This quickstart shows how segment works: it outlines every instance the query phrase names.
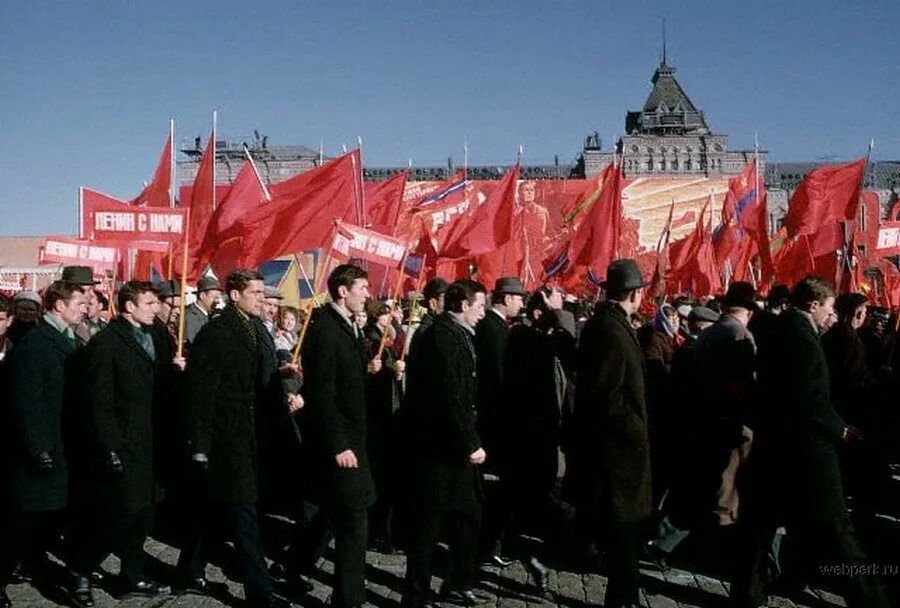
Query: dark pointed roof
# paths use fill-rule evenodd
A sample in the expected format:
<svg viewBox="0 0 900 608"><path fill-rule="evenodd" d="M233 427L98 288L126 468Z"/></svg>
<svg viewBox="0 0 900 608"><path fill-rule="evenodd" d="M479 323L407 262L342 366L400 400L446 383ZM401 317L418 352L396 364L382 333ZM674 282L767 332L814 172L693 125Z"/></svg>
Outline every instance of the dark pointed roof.
<svg viewBox="0 0 900 608"><path fill-rule="evenodd" d="M626 133L657 134L708 133L709 129L702 112L698 110L674 77L675 68L667 65L664 57L651 80L653 87L641 112L629 112L626 118Z"/></svg>

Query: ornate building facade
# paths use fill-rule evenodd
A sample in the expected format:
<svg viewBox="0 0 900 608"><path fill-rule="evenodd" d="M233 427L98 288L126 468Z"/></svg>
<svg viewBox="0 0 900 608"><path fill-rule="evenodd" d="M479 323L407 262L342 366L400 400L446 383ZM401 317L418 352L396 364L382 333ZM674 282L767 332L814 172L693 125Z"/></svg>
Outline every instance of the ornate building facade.
<svg viewBox="0 0 900 608"><path fill-rule="evenodd" d="M708 125L703 112L694 104L674 77L676 69L668 65L664 56L651 79L653 87L641 110L627 112L625 120L625 133L617 142L614 150L602 150L599 134L595 133L586 137L581 163L585 177L596 175L612 162L615 154L621 155L625 176L629 178L646 177L666 177L673 178L725 176L739 174L742 169L754 156L754 150L732 151L727 149L728 135L713 132ZM760 165L764 169L766 153L760 150Z"/></svg>

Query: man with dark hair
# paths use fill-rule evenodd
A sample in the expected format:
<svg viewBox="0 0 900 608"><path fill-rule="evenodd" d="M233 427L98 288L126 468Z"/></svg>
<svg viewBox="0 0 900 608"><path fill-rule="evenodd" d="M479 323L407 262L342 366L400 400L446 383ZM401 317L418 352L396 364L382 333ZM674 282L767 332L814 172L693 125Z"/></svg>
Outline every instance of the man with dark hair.
<svg viewBox="0 0 900 608"><path fill-rule="evenodd" d="M81 286L55 281L45 291L45 313L37 327L22 338L9 358L9 386L11 393L8 413L10 446L3 495L8 495L10 511L5 515L0 536L3 540L0 550L0 607L7 608L12 605L4 590L19 560L25 556L30 563L41 563L58 527L58 514L67 506L68 474L62 430L63 410L70 407L73 399L78 393L74 385L78 376L73 356L78 346L73 329L84 318L84 302Z"/></svg>
<svg viewBox="0 0 900 608"><path fill-rule="evenodd" d="M792 307L779 315L775 339L771 345L761 345L759 377L767 398L756 401L751 487L749 492L742 493L744 510L738 526L743 544L732 585L733 603L738 606L757 606L766 600L760 571L762 559L777 527L783 525L788 532L784 543L793 549L785 553L798 558L785 565L785 575L779 583L787 592L800 591L811 576L824 574L827 566L835 564L849 569L851 577L838 576L835 582L845 586L848 607L878 607L889 605L884 592L873 575L867 574L867 560L856 538L845 503L837 450L842 443L859 439L858 431L844 423L831 402L829 372L819 336L832 314L835 298L834 287L819 278L809 277L797 283L791 295Z"/></svg>
<svg viewBox="0 0 900 608"><path fill-rule="evenodd" d="M498 416L498 410L505 398L503 377L504 361L509 325L519 314L523 307L524 287L519 277L505 277L497 279L491 298L493 305L476 327L474 343L476 352L477 370L477 429L486 451L491 454L491 460L486 463L486 469L496 473L504 456L499 444L505 431ZM499 486L496 495L490 494L485 510L485 519L482 531L482 561L487 565L506 567L514 562L501 556L501 541L507 510L502 504L508 502L501 494L504 489Z"/></svg>
<svg viewBox="0 0 900 608"><path fill-rule="evenodd" d="M78 517L72 540L74 549L70 565L80 583L72 593L77 600L82 595L86 577L96 570L109 552L116 552L121 559L120 579L126 593L157 597L171 590L148 579L144 573L144 543L151 530L158 491L155 480L153 442L154 392L161 373L172 361L165 358L159 341L154 339L150 329L158 309L157 295L150 282L131 281L123 285L118 294L119 316L91 339L86 352L86 402L78 422L81 433L78 467L77 510Z"/></svg>
<svg viewBox="0 0 900 608"><path fill-rule="evenodd" d="M640 309L645 282L634 259L622 259L610 263L604 285L608 300L598 305L581 333L577 354L576 375L577 390L573 415L576 434L574 452L579 489L578 504L579 516L605 523L608 548L609 579L604 604L612 608L639 606L639 580L638 563L642 524L651 512L651 478L644 370L640 345L629 318ZM591 537L598 531L591 529Z"/></svg>
<svg viewBox="0 0 900 608"><path fill-rule="evenodd" d="M430 591L431 555L444 521L453 525L450 565L440 594L449 602L473 605L487 599L472 592L483 497L479 467L488 458L476 429L475 351L473 341L476 323L484 317L485 288L472 280L461 280L449 285L445 295L445 310L421 336L418 357L408 365L408 416L411 465L410 493L411 534L402 607L420 607L427 604Z"/></svg>
<svg viewBox="0 0 900 608"><path fill-rule="evenodd" d="M229 302L222 314L209 322L201 329L193 343L187 373L184 404L187 411L189 446L197 486L206 491L202 498L203 518L196 521L194 535L182 550L177 568L180 577L187 582L191 590L205 592L209 588L204 573L207 562L208 538L205 524L210 518L221 519L232 540L241 566L246 597L249 605L255 608L291 606L289 602L273 594L271 579L263 552L258 523L258 459L256 409L269 406L273 391L280 390L279 371L273 340L259 318L263 310L264 289L263 276L255 270L240 269L231 271L226 278L226 290Z"/></svg>
<svg viewBox="0 0 900 608"><path fill-rule="evenodd" d="M449 285L447 281L440 277L434 277L426 283L423 293L423 300L425 304L427 312L413 331L410 342L408 358L414 358L417 344L417 336L420 335L433 323L434 319L444 311L445 303L445 294Z"/></svg>
<svg viewBox="0 0 900 608"><path fill-rule="evenodd" d="M381 368L381 359L371 360L363 334L353 320L353 315L364 311L368 294L368 275L363 269L347 263L336 267L328 277L327 284L332 301L314 313L302 350L303 354L306 410L312 430L307 443L312 478L310 499L324 510L318 521L325 517L331 521L335 539L335 581L331 605L340 608L362 606L365 602L365 555L368 538L367 511L376 499L366 446L366 369L376 374Z"/></svg>

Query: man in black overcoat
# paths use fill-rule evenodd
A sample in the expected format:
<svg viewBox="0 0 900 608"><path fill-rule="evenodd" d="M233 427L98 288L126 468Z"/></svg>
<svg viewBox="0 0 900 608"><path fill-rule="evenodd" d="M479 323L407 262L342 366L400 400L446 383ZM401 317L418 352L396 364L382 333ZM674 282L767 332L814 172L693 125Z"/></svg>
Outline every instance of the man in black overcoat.
<svg viewBox="0 0 900 608"><path fill-rule="evenodd" d="M74 489L73 500L77 515L73 531L71 568L82 580L96 570L109 552L117 552L122 562L120 576L125 592L151 596L169 593L170 589L148 579L144 574L144 543L152 527L155 505L159 498L155 475L153 420L155 386L161 370L172 364L160 341L155 340L150 328L158 309L158 299L151 283L131 281L125 284L118 292L119 316L92 338L86 349L86 396L78 426L83 435L79 442L77 463L73 463L73 477L77 477L78 487Z"/></svg>
<svg viewBox="0 0 900 608"><path fill-rule="evenodd" d="M612 262L608 268L605 285L607 300L599 305L581 333L576 362L576 395L573 415L576 434L574 452L578 489L578 508L581 514L604 524L608 546L609 580L604 605L615 608L639 605L639 583L638 564L641 526L651 511L651 487L650 454L647 422L645 376L640 345L629 318L640 309L642 290L646 285L634 260L625 259Z"/></svg>
<svg viewBox="0 0 900 608"><path fill-rule="evenodd" d="M440 277L435 277L427 282L423 290L423 299L427 311L413 331L409 346L408 359L414 357L417 344L417 335L421 335L434 321L444 310L445 301L444 303L445 294L449 284L446 280Z"/></svg>
<svg viewBox="0 0 900 608"><path fill-rule="evenodd" d="M785 564L785 579L780 581L787 590L801 590L810 576L828 574L827 568L836 568L834 581L847 587L847 600L850 607L879 607L888 605L884 592L876 580L867 573L867 560L856 538L845 503L837 450L841 443L860 439L858 431L846 424L831 405L829 371L819 336L833 312L834 288L819 278L805 278L792 291L792 307L780 315L771 345L761 344L759 377L767 398L758 400L754 416L754 447L750 457L751 475L749 491L741 493L744 509L738 524L741 541L731 595L733 605L746 607L766 602L760 565L777 526L785 525L793 559Z"/></svg>
<svg viewBox="0 0 900 608"><path fill-rule="evenodd" d="M3 540L0 549L0 607L7 608L12 605L4 589L19 560L26 556L38 562L43 561L45 552L59 524L58 515L67 506L68 486L68 471L62 431L63 409L70 407L72 400L78 393L76 385L79 370L75 369L75 353L78 343L73 330L83 319L85 311L84 297L80 286L56 280L44 293L45 314L35 329L24 336L6 362L8 369L2 371L10 389L8 408L2 418L10 424L7 468L3 477L8 485L3 494L10 499L3 507L5 515L0 536Z"/></svg>
<svg viewBox="0 0 900 608"><path fill-rule="evenodd" d="M524 288L519 277L502 277L497 280L491 298L491 306L476 328L474 341L477 365L477 429L486 451L491 454L491 458L484 466L489 470L497 473L504 456L499 441L505 432L500 421L499 410L504 399L504 362L510 322L517 317L523 307ZM509 499L502 495L504 488L499 486L495 495L490 494L485 509L485 518L481 539L483 558L486 563L503 567L513 563L501 556L501 539L507 518Z"/></svg>
<svg viewBox="0 0 900 608"><path fill-rule="evenodd" d="M368 538L367 510L375 501L376 495L366 447L366 369L376 373L381 369L381 359L370 360L364 336L352 316L364 311L368 292L367 272L356 266L345 264L334 268L327 281L331 302L315 312L302 348L306 410L310 432L305 436L311 475L310 500L322 507L324 518L330 520L335 539L335 582L331 605L342 608L361 606L365 601L365 555Z"/></svg>
<svg viewBox="0 0 900 608"><path fill-rule="evenodd" d="M505 388L498 412L504 435L501 448L505 455L499 468L501 493L507 511L506 522L520 520L522 527L516 528L542 540L545 544L541 551L531 550L526 552L525 565L540 590L545 593L548 580L548 570L545 566L559 532L560 512L550 497L557 483L562 414L568 395L569 378L573 377L575 352L575 321L571 312L563 310L563 297L560 290L544 287L530 297L527 308L527 321L513 327L510 331L504 361Z"/></svg>
<svg viewBox="0 0 900 608"><path fill-rule="evenodd" d="M487 457L476 429L476 367L473 341L476 323L484 316L484 287L472 281L458 281L450 285L445 295L446 309L421 336L417 357L408 364L407 404L409 419L408 451L410 455L409 510L412 520L402 607L421 607L429 601L431 571L431 554L444 522L452 525L450 566L440 593L448 601L469 605L485 600L472 591L483 497L479 467Z"/></svg>
<svg viewBox="0 0 900 608"><path fill-rule="evenodd" d="M255 607L280 607L292 605L273 593L271 579L263 552L258 523L258 456L256 414L261 398L270 398L278 371L277 363L272 362L275 350L270 336L260 321L264 296L263 276L254 270L238 269L227 274L225 287L230 302L221 315L213 319L200 330L193 344L186 372L184 397L190 450L195 483L205 489L205 520L219 521L234 544L242 572L245 592L249 605ZM207 561L208 530L200 527L183 549L177 568L181 577L189 580L192 589L203 591L209 586L203 575Z"/></svg>

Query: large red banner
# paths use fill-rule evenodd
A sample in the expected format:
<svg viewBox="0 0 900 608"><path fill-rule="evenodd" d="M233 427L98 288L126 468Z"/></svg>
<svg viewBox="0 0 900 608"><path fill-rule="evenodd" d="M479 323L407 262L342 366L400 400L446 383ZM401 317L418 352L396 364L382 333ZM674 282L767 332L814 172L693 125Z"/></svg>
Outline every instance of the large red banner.
<svg viewBox="0 0 900 608"><path fill-rule="evenodd" d="M153 249L165 252L168 247L167 243L174 243L180 240L185 228L185 210L168 208L143 208L123 207L117 204L88 204L86 200L84 212L85 229L83 234L88 240L119 243L137 248L148 249L143 242L139 247L134 241L144 241L155 242L158 246Z"/></svg>
<svg viewBox="0 0 900 608"><path fill-rule="evenodd" d="M56 263L70 265L86 265L99 270L112 270L117 261L118 248L114 247L95 244L87 240L64 237L46 237L41 245L39 255L40 263Z"/></svg>
<svg viewBox="0 0 900 608"><path fill-rule="evenodd" d="M400 240L369 230L354 225L339 223L334 238L332 249L332 256L346 259L357 258L395 269L400 267L406 253L406 248Z"/></svg>

